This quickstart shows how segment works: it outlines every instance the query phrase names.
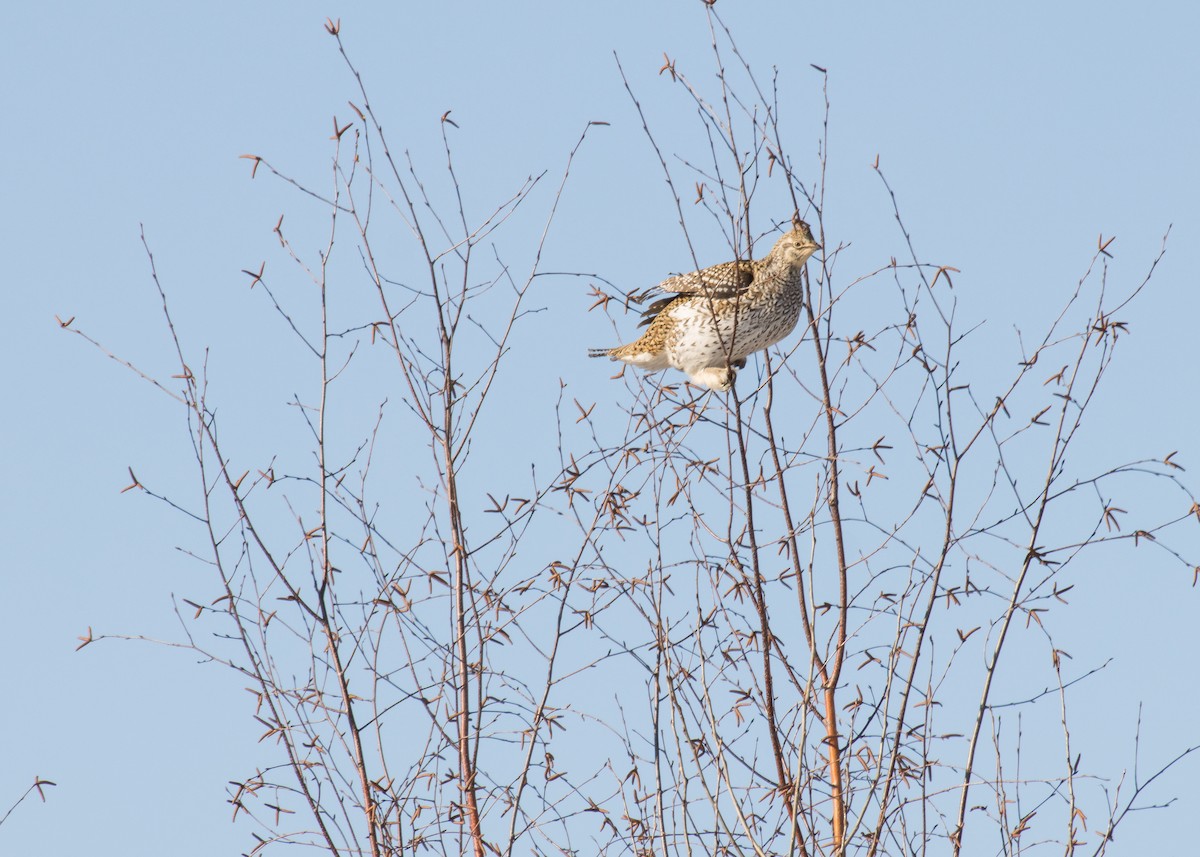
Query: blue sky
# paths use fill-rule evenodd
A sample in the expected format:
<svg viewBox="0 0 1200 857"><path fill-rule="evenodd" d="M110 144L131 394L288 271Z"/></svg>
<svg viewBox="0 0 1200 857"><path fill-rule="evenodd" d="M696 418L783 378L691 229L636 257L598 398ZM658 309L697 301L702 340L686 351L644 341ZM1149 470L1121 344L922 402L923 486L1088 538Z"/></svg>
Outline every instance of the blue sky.
<svg viewBox="0 0 1200 857"><path fill-rule="evenodd" d="M191 538L177 516L125 488L130 466L146 481L177 479L189 460L183 425L165 398L58 328L54 316L69 318L134 362L165 375L173 369L138 231L142 224L189 341L207 347L235 438L268 450L259 420L277 418L286 402L258 400L264 383L289 369L288 347L242 273L273 253L271 229L285 211L301 242L320 235L302 199L237 156L256 152L307 181L324 181L333 115L347 120L355 88L322 22L335 17L387 130L409 141L418 165L438 167L438 117L452 109L464 179L480 206L545 169L555 178L587 121L612 123L590 131L548 248L548 269L595 272L627 288L647 286L689 261L670 198L617 72L614 51L663 137L692 121L688 106L658 73L664 52L696 80L712 79L709 35L700 3L484 4L211 3L188 6L134 2L116 6L75 3L26 4L4 14L11 39L0 57L5 105L3 234L7 253L4 446L9 452L2 506L7 559L0 583L5 687L0 805L6 806L38 775L58 782L45 803L27 801L0 830L0 852L18 854L138 855L240 853L249 840L229 819L223 788L259 752L240 682L175 650L134 644L73 649L84 630L171 637L171 593L186 595L200 571L175 548ZM793 156L814 164L822 105L818 65L827 69L832 106L827 231L853 246L843 264L868 270L901 251L888 200L871 166L878 155L923 257L962 270L955 280L964 317L987 321L984 342L1004 342L1060 304L1086 268L1099 236L1114 236L1113 282L1139 282L1171 225L1169 248L1149 291L1127 314L1132 330L1096 419L1094 444L1118 455L1179 453L1190 474L1199 470L1193 324L1200 301L1193 249L1200 245L1200 57L1194 48L1200 13L1193 4L1165 3L1135 11L1125 4L825 4L721 2L718 7L760 72L777 66ZM1130 738L1140 699L1145 701L1143 752L1154 762L1194 739L1196 598L1189 575L1136 557L1075 600L1074 649L1116 658L1090 705L1113 727L1112 742ZM548 328L553 368L594 399L623 394L581 347L610 340L612 329L588 308L583 281L565 281ZM1179 796L1175 810L1135 819L1116 853L1171 852L1200 804L1194 767L1165 780L1162 797ZM702 218L695 219L703 263L719 261L727 250Z"/></svg>

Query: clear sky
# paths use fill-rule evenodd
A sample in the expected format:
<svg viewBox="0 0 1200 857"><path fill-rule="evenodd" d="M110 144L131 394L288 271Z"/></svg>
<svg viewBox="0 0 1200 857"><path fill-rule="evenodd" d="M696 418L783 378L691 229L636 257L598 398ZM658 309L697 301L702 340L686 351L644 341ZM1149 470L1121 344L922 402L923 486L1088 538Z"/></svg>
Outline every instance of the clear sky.
<svg viewBox="0 0 1200 857"><path fill-rule="evenodd" d="M305 210L296 192L261 175L251 183L245 153L258 153L307 180L324 181L333 116L346 120L355 88L322 21L340 17L345 42L374 95L376 113L431 169L438 164L438 117L452 109L467 183L485 201L546 168L556 175L587 121L612 123L591 131L549 249L551 269L595 272L625 288L645 287L690 261L670 198L617 71L614 51L662 131L694 120L659 71L665 53L700 81L712 75L708 31L699 2L526 3L133 3L24 3L4 11L8 39L1 54L4 284L3 537L0 640L9 701L0 715L0 807L7 808L38 774L59 785L21 806L0 830L0 853L18 855L208 855L248 849L247 832L230 823L224 784L253 768L259 749L241 682L176 650L128 643L73 649L89 625L99 632L174 636L171 593L188 596L202 570L178 550L193 538L178 516L125 488L131 466L144 481L172 481L191 461L183 424L169 401L56 326L61 315L153 372L173 371L138 230L143 227L191 342L212 348L211 368L233 420L231 431L269 449L251 415L284 413L284 402L257 403L259 380L288 368L280 333L244 274L273 252L272 226L284 211L300 226ZM1121 456L1178 454L1190 474L1200 473L1194 316L1200 306L1194 249L1200 245L1200 10L1194 3L828 4L720 1L718 8L761 73L775 65L787 103L792 156L814 164L822 107L818 65L829 70L831 177L825 229L856 249L843 263L867 271L902 251L887 198L871 166L878 155L923 257L956 267L961 312L1002 337L1060 305L1086 267L1100 235L1115 238L1110 277L1125 286L1140 281L1171 225L1169 247L1149 292L1127 313L1132 335L1113 374L1097 440ZM1123 758L1143 700L1143 753L1149 764L1196 740L1198 604L1189 574L1152 563L1117 569L1075 602L1074 656L1116 657L1094 702ZM581 294L552 302L560 335L552 364L595 401L624 392L582 348L611 339L611 328L588 308L583 280L556 285ZM1114 854L1179 853L1200 807L1195 764L1165 779L1159 798L1179 797L1176 808L1132 820ZM719 240L697 254L712 263L728 254ZM760 225L791 212L759 212Z"/></svg>

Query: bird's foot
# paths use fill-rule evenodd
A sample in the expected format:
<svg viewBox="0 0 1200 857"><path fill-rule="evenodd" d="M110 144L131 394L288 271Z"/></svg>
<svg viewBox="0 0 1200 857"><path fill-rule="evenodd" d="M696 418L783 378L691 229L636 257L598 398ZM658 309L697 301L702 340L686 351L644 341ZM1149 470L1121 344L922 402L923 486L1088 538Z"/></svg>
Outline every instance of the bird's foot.
<svg viewBox="0 0 1200 857"><path fill-rule="evenodd" d="M689 374L691 381L698 386L721 392L726 392L732 389L736 375L736 369L723 367L708 367L696 371Z"/></svg>

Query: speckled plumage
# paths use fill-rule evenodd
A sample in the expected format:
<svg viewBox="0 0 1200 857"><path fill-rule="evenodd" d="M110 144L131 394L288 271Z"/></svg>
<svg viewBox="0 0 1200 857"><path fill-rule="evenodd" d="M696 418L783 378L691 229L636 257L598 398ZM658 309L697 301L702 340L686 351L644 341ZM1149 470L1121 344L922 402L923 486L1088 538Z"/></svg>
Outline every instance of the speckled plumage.
<svg viewBox="0 0 1200 857"><path fill-rule="evenodd" d="M590 349L590 357L606 356L649 371L676 368L686 373L694 384L722 391L732 388L737 369L745 366L747 356L780 341L794 329L803 305L801 275L807 259L820 247L807 224L796 218L793 229L778 240L768 255L758 260L728 262L667 279L657 287L670 294L653 302L643 314L648 330L634 342L613 348Z"/></svg>

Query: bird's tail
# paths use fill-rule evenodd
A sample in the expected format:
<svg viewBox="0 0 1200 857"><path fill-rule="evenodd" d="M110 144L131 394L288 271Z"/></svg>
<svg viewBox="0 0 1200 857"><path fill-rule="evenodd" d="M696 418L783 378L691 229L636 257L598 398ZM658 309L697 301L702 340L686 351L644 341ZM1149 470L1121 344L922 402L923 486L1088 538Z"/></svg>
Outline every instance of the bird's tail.
<svg viewBox="0 0 1200 857"><path fill-rule="evenodd" d="M588 348L588 356L592 358L607 357L611 356L613 349L611 348Z"/></svg>

